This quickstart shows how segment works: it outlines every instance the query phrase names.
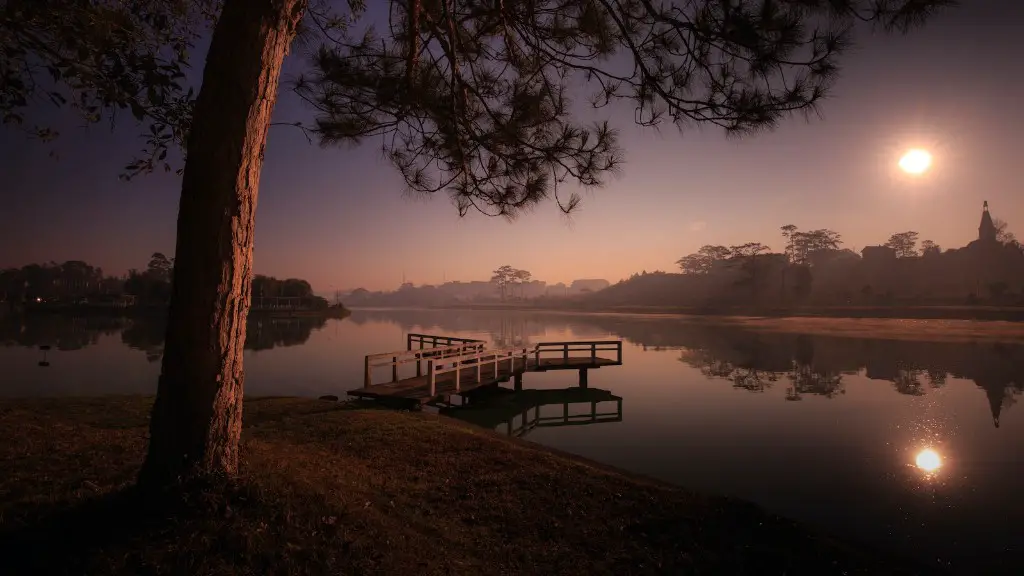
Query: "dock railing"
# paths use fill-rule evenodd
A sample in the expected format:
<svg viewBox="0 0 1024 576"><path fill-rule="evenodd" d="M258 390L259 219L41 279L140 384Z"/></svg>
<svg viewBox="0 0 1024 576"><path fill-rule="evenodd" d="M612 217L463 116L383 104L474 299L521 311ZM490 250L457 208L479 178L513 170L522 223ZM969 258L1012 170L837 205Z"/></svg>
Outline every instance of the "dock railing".
<svg viewBox="0 0 1024 576"><path fill-rule="evenodd" d="M542 356L561 356L567 364L573 352L589 352L591 360L596 362L600 352L615 351L615 362L622 364L622 340L617 341L582 341L537 343L534 350L535 362L539 367Z"/></svg>
<svg viewBox="0 0 1024 576"><path fill-rule="evenodd" d="M417 377L422 375L422 361L426 360L450 358L478 352L484 350L484 343L480 341L466 341L455 345L426 348L414 350L404 350L377 354L367 355L364 361L364 387L369 388L372 384L372 369L388 366L392 367L391 382L398 382L398 367L405 364L416 363Z"/></svg>
<svg viewBox="0 0 1024 576"><path fill-rule="evenodd" d="M424 334L410 333L407 336L407 350L422 349L442 347L448 347L461 344L483 343L483 340Z"/></svg>
<svg viewBox="0 0 1024 576"><path fill-rule="evenodd" d="M516 360L521 359L525 367L528 360L531 350L525 347L495 349L487 350L481 349L476 352L453 357L435 358L428 360L428 373L430 396L436 396L436 379L438 375L450 372L455 372L455 392L461 391L460 374L467 363L476 366L475 382L481 382L483 368L490 366L495 380L498 376L500 362L509 361L509 372L514 372Z"/></svg>

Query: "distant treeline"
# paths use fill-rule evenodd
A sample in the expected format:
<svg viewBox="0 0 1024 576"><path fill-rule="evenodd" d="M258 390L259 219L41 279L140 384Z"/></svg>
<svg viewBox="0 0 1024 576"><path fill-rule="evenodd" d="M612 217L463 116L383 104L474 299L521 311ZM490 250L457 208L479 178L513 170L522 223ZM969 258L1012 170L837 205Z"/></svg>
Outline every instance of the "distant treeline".
<svg viewBox="0 0 1024 576"><path fill-rule="evenodd" d="M758 241L730 247L707 245L677 261L680 273L654 272L635 275L600 292L577 299L588 306L633 306L706 308L710 310L786 308L808 306L858 306L965 305L1024 306L1024 251L1005 223L996 219L989 234L958 249L944 250L928 239L917 246L918 232L910 231L893 234L883 245L866 247L859 253L842 247L841 235L827 228L803 232L790 224L781 228L786 248L777 253Z"/></svg>
<svg viewBox="0 0 1024 576"><path fill-rule="evenodd" d="M123 276L105 275L102 269L81 261L53 262L0 270L0 302L19 304L62 306L117 304L129 306L164 306L170 301L174 259L157 252L152 255L145 269L133 269ZM302 279L278 279L270 276L256 275L253 279L251 289L253 310L285 308L319 310L329 308L330 302L315 294L309 282Z"/></svg>

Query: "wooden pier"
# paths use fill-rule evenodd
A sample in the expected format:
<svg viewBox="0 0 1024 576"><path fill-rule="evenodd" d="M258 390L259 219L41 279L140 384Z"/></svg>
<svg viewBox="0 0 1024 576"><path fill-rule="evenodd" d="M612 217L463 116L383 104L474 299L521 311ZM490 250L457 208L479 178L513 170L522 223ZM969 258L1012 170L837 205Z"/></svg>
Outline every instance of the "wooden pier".
<svg viewBox="0 0 1024 576"><path fill-rule="evenodd" d="M443 336L411 334L407 338L407 350L365 356L364 381L362 388L348 391L348 396L416 404L424 404L455 394L462 394L479 388L513 380L520 390L522 375L527 372L541 372L555 370L579 370L580 387L587 387L587 370L622 364L622 341L580 341L539 343L532 347L523 347L488 349L483 341ZM390 367L390 381L373 383L374 371ZM410 368L415 366L415 375L400 378L400 368Z"/></svg>

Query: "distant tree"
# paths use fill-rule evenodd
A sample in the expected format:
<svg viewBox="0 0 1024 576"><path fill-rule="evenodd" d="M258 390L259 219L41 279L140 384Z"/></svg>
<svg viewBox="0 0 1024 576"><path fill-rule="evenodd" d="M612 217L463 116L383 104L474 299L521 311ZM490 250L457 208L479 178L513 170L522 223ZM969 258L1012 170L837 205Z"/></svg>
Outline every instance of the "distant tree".
<svg viewBox="0 0 1024 576"><path fill-rule="evenodd" d="M784 252L789 262L793 262L794 260L795 248L793 239L793 235L797 232L797 227L792 224L787 224L780 228L783 236L786 241Z"/></svg>
<svg viewBox="0 0 1024 576"><path fill-rule="evenodd" d="M170 283L173 270L173 260L167 257L162 253L156 252L152 254L146 270L153 280L157 281Z"/></svg>
<svg viewBox="0 0 1024 576"><path fill-rule="evenodd" d="M932 240L925 240L921 242L921 247L920 251L922 256L941 254L941 247Z"/></svg>
<svg viewBox="0 0 1024 576"><path fill-rule="evenodd" d="M706 245L701 247L697 253L691 254L683 257L676 261L676 263L684 274L708 274L714 267L718 263L728 260L732 254L728 247L717 245Z"/></svg>
<svg viewBox="0 0 1024 576"><path fill-rule="evenodd" d="M758 242L752 242L744 244L732 246L728 248L728 253L733 260L742 260L756 257L765 253L770 252L771 248L768 246Z"/></svg>
<svg viewBox="0 0 1024 576"><path fill-rule="evenodd" d="M737 245L729 247L730 262L736 264L743 273L743 278L737 281L737 285L746 285L750 287L752 299L756 302L759 294L764 275L763 270L767 265L763 258L771 249L762 243L752 242L741 245Z"/></svg>
<svg viewBox="0 0 1024 576"><path fill-rule="evenodd" d="M996 230L996 240L1002 244L1015 245L1019 245L1014 233L1009 231L1007 222L1000 219L994 219L993 223Z"/></svg>
<svg viewBox="0 0 1024 576"><path fill-rule="evenodd" d="M795 231L795 226L788 238L791 250L790 261L799 264L809 264L812 255L821 251L830 250L838 250L842 242L840 234L828 229L819 229L806 232Z"/></svg>
<svg viewBox="0 0 1024 576"><path fill-rule="evenodd" d="M512 282L519 287L520 293L520 298L525 298L524 289L526 284L530 282L532 275L529 271L517 269L514 269L512 273Z"/></svg>
<svg viewBox="0 0 1024 576"><path fill-rule="evenodd" d="M495 270L493 273L490 281L498 287L502 301L506 299L507 292L509 287L515 278L515 269L509 265L503 265Z"/></svg>
<svg viewBox="0 0 1024 576"><path fill-rule="evenodd" d="M917 252L916 248L918 233L913 231L908 231L891 235L885 246L891 248L895 253L897 258L907 258L916 256Z"/></svg>

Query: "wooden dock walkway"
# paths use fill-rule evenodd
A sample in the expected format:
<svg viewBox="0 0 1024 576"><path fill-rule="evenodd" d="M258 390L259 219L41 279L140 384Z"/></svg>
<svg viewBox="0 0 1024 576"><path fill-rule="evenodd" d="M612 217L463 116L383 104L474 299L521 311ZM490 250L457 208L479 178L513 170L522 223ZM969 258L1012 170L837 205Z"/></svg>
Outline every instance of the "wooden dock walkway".
<svg viewBox="0 0 1024 576"><path fill-rule="evenodd" d="M424 404L452 394L461 394L479 388L513 380L520 381L523 373L559 370L578 370L580 374L580 386L587 386L587 370L622 364L622 341L582 341L541 343L531 347L487 349L483 341L441 336L410 334L407 340L407 350L365 356L364 384L362 388L348 391L348 395L362 398L397 401L405 403ZM391 381L373 384L373 369L389 368L391 373ZM416 375L399 378L399 367L415 364ZM602 353L615 356L611 358L601 357Z"/></svg>

